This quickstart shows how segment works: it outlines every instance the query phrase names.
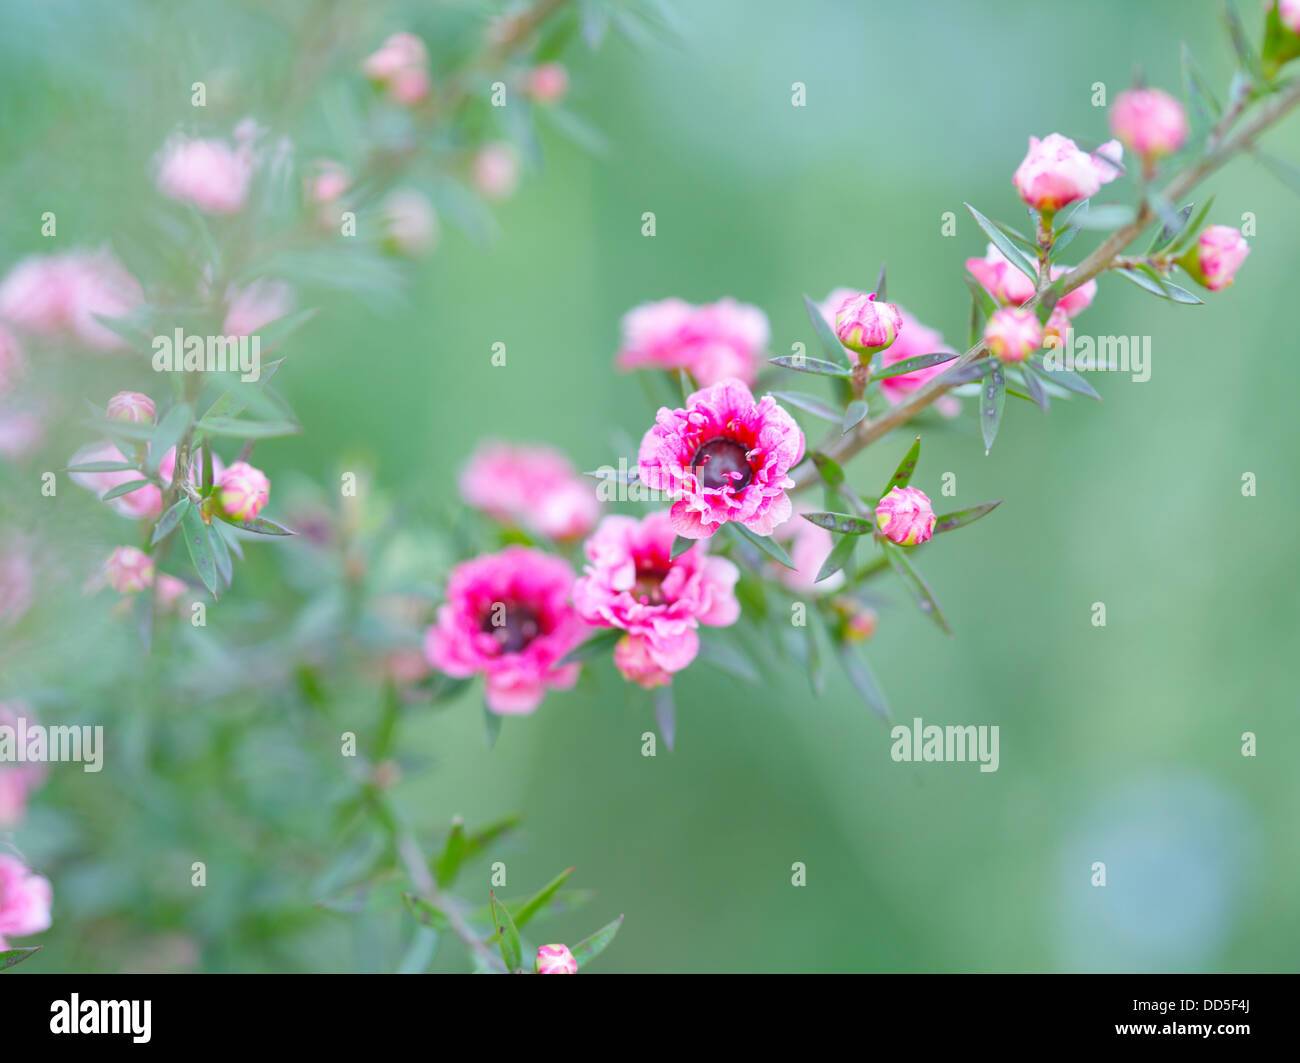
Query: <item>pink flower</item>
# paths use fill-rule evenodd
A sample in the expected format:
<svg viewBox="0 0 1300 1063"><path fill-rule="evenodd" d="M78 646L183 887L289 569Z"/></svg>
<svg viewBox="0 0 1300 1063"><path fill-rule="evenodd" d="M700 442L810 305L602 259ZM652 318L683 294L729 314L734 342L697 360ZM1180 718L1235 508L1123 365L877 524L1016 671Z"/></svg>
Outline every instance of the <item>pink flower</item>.
<svg viewBox="0 0 1300 1063"><path fill-rule="evenodd" d="M1122 148L1117 141L1108 141L1092 154L1081 151L1073 140L1060 134L1054 133L1041 140L1030 136L1028 154L1014 173L1013 182L1019 195L1028 205L1046 213L1051 213L1072 202L1095 195L1102 185L1114 180L1121 172L1116 164L1122 159Z"/></svg>
<svg viewBox="0 0 1300 1063"><path fill-rule="evenodd" d="M1051 313L1043 326L1043 345L1048 346L1058 346L1064 343L1067 333L1071 327L1070 316L1058 305Z"/></svg>
<svg viewBox="0 0 1300 1063"><path fill-rule="evenodd" d="M929 353L950 353L956 355L956 351L945 343L941 333L922 324L900 307L899 311L903 325L898 339L881 356L881 368L885 368L910 358ZM950 361L879 381L882 394L893 405L900 403L908 396L951 367Z"/></svg>
<svg viewBox="0 0 1300 1063"><path fill-rule="evenodd" d="M169 140L163 147L158 161L156 182L159 192L177 202L190 203L208 214L231 214L243 209L252 180L253 160L251 149L247 143L234 147L222 140L197 138L193 139L178 135Z"/></svg>
<svg viewBox="0 0 1300 1063"><path fill-rule="evenodd" d="M1123 144L1147 160L1153 160L1177 152L1186 140L1188 125L1184 108L1176 99L1164 91L1152 88L1131 90L1119 94L1110 111L1109 120L1111 130Z"/></svg>
<svg viewBox="0 0 1300 1063"><path fill-rule="evenodd" d="M18 622L31 606L33 598L34 572L29 545L24 539L18 538L0 546L0 631Z"/></svg>
<svg viewBox="0 0 1300 1063"><path fill-rule="evenodd" d="M136 593L152 585L154 576L154 564L152 558L136 547L128 546L117 546L111 553L105 565L104 576L109 586L120 594Z"/></svg>
<svg viewBox="0 0 1300 1063"><path fill-rule="evenodd" d="M966 268L989 294L999 303L1019 305L1031 298L1035 291L1035 284L1028 276L1014 266L991 242L983 259L973 257L966 260Z"/></svg>
<svg viewBox="0 0 1300 1063"><path fill-rule="evenodd" d="M460 494L466 503L503 523L531 528L551 538L566 540L583 536L593 527L599 515L600 505L593 485L580 477L565 456L550 448L489 442L481 446L466 464L459 477Z"/></svg>
<svg viewBox="0 0 1300 1063"><path fill-rule="evenodd" d="M262 278L253 281L243 288L232 286L227 289L225 296L227 311L222 328L222 334L228 336L251 336L267 325L283 317L290 312L293 306L293 290L288 285L278 281Z"/></svg>
<svg viewBox="0 0 1300 1063"><path fill-rule="evenodd" d="M219 477L215 477L219 504L226 515L237 520L250 520L255 518L267 502L269 493L269 480L260 470L243 461L235 461Z"/></svg>
<svg viewBox="0 0 1300 1063"><path fill-rule="evenodd" d="M1278 0L1278 13L1280 21L1287 29L1296 34L1300 34L1300 0Z"/></svg>
<svg viewBox="0 0 1300 1063"><path fill-rule="evenodd" d="M142 393L124 391L116 394L109 399L106 408L106 415L109 420L140 424L154 422L156 409L154 401Z"/></svg>
<svg viewBox="0 0 1300 1063"><path fill-rule="evenodd" d="M1097 292L1097 283L1095 279L1090 279L1082 285L1063 296L1056 305L1054 312L1063 311L1067 317L1074 318L1091 304ZM1060 276L1068 272L1070 267L1058 266L1053 266L1050 271L1050 279L1055 280Z"/></svg>
<svg viewBox="0 0 1300 1063"><path fill-rule="evenodd" d="M578 970L577 961L568 948L562 944L550 944L539 947L535 963L535 973L540 974L576 974Z"/></svg>
<svg viewBox="0 0 1300 1063"><path fill-rule="evenodd" d="M155 519L161 514L161 491L154 484L147 484L137 489L108 501L110 506L118 513L132 519ZM93 472L71 472L68 477L76 484L100 496L117 487L143 479L143 475L135 470ZM100 462L123 462L128 460L113 443L103 442L81 448L69 460L69 467Z"/></svg>
<svg viewBox="0 0 1300 1063"><path fill-rule="evenodd" d="M8 948L7 935L24 936L45 931L51 924L52 889L48 880L31 872L19 858L8 853L0 853L0 949Z"/></svg>
<svg viewBox="0 0 1300 1063"><path fill-rule="evenodd" d="M471 167L471 174L474 185L481 195L490 200L500 200L510 197L516 189L519 178L519 159L513 147L504 142L495 142L484 145L475 155Z"/></svg>
<svg viewBox="0 0 1300 1063"><path fill-rule="evenodd" d="M481 556L453 567L448 579L446 603L439 608L435 624L426 632L425 651L432 665L456 679L483 673L487 706L495 714L529 714L541 703L548 688L567 689L575 682L579 669L576 663L557 667L559 661L581 641L587 629L568 601L574 575L566 561L535 549L513 545L498 553Z"/></svg>
<svg viewBox="0 0 1300 1063"><path fill-rule="evenodd" d="M676 499L671 508L672 530L686 538L707 538L727 521L738 521L755 534L766 535L791 516L792 506L785 489L794 486L787 472L804 456L804 437L795 420L768 395L758 402L742 382L733 378L692 393L685 409L659 409L655 425L644 435L639 452L639 477L646 486Z"/></svg>
<svg viewBox="0 0 1300 1063"><path fill-rule="evenodd" d="M389 93L396 102L408 107L416 105L429 97L432 91L432 81L428 70L422 67L411 67L397 72L389 83Z"/></svg>
<svg viewBox="0 0 1300 1063"><path fill-rule="evenodd" d="M1231 285L1237 271L1251 250L1238 229L1223 225L1212 225L1202 231L1196 242L1178 261L1196 281L1212 291L1219 291Z"/></svg>
<svg viewBox="0 0 1300 1063"><path fill-rule="evenodd" d="M439 236L438 218L434 210L422 194L411 190L399 189L389 194L384 201L383 208L384 242L387 246L400 254L414 257L427 253L435 247Z"/></svg>
<svg viewBox="0 0 1300 1063"><path fill-rule="evenodd" d="M173 607L178 606L189 593L189 586L185 581L165 573L156 573L155 580L157 603L160 610L167 611Z"/></svg>
<svg viewBox="0 0 1300 1063"><path fill-rule="evenodd" d="M38 415L25 411L0 411L0 455L11 460L20 460L40 445L44 437L44 426Z"/></svg>
<svg viewBox="0 0 1300 1063"><path fill-rule="evenodd" d="M848 596L841 596L834 599L831 603L832 610L838 619L837 632L839 638L846 642L854 643L868 640L874 635L878 622L877 612Z"/></svg>
<svg viewBox="0 0 1300 1063"><path fill-rule="evenodd" d="M363 64L363 71L369 79L378 83L391 85L394 79L404 71L425 66L428 61L427 50L421 38L409 32L399 32L391 35L376 52L367 57Z"/></svg>
<svg viewBox="0 0 1300 1063"><path fill-rule="evenodd" d="M0 317L27 332L52 338L66 336L96 351L124 349L126 342L96 318L123 318L143 302L143 294L138 283L111 253L75 251L46 256L34 255L20 261L0 284Z"/></svg>
<svg viewBox="0 0 1300 1063"><path fill-rule="evenodd" d="M984 340L991 353L1006 363L1019 363L1040 348L1043 342L1043 329L1034 311L1011 307L1003 307L995 312L988 320L984 333Z"/></svg>
<svg viewBox="0 0 1300 1063"><path fill-rule="evenodd" d="M309 201L318 205L330 203L342 197L350 189L350 178L345 168L340 164L332 160L318 160L314 165L312 174L306 181L306 196Z"/></svg>
<svg viewBox="0 0 1300 1063"><path fill-rule="evenodd" d="M897 307L887 302L878 302L874 293L855 293L843 301L836 311L834 329L841 343L852 351L870 354L884 349L892 344L903 328L903 322Z"/></svg>
<svg viewBox="0 0 1300 1063"><path fill-rule="evenodd" d="M653 512L640 521L628 516L607 516L583 547L589 563L573 588L573 602L580 617L591 626L622 629L629 633L615 653L615 662L626 677L646 685L656 685L693 662L699 648L698 625L729 626L739 618L740 608L733 591L740 574L733 562L707 554L707 544L700 542L673 560L671 555L675 534L667 511Z"/></svg>
<svg viewBox="0 0 1300 1063"><path fill-rule="evenodd" d="M14 384L17 378L22 375L25 369L25 363L22 353L15 336L0 324L0 394L5 391Z"/></svg>
<svg viewBox="0 0 1300 1063"><path fill-rule="evenodd" d="M758 364L770 338L770 328L765 314L756 307L725 298L715 303L695 306L675 297L656 302L644 304L628 312L622 320L623 344L616 363L622 369L655 368L669 370L687 369L700 387L706 387L734 376L752 386L757 376Z"/></svg>
<svg viewBox="0 0 1300 1063"><path fill-rule="evenodd" d="M25 815L29 793L41 785L45 778L47 770L44 764L30 762L19 764L0 762L0 828L13 827L19 824ZM0 702L0 724L17 730L19 717L31 717L31 708L21 701ZM3 905L3 889L0 885L0 909Z"/></svg>
<svg viewBox="0 0 1300 1063"><path fill-rule="evenodd" d="M779 581L795 594L819 594L836 590L844 583L845 577L841 570L820 583L816 582L817 575L834 547L833 537L828 530L803 519L793 519L778 527L772 534L773 539L782 543L789 543L788 555L796 567L793 571L782 565L772 565L771 569ZM795 508L795 518L816 508L802 503Z"/></svg>
<svg viewBox="0 0 1300 1063"><path fill-rule="evenodd" d="M891 541L899 545L911 546L928 541L932 536L937 519L928 496L918 489L910 487L895 487L880 501L875 510L876 522L882 534Z"/></svg>
<svg viewBox="0 0 1300 1063"><path fill-rule="evenodd" d="M548 62L534 68L528 73L527 86L528 94L537 102L543 104L552 104L560 101L567 93L569 81L568 72L564 65L558 62Z"/></svg>

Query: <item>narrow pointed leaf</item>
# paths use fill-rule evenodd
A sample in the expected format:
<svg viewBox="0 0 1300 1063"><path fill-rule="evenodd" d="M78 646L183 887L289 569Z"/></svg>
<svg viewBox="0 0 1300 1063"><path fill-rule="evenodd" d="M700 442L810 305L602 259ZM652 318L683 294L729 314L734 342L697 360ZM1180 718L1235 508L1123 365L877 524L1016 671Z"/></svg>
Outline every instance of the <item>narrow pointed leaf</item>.
<svg viewBox="0 0 1300 1063"><path fill-rule="evenodd" d="M1081 376L1073 370L1063 368L1050 368L1045 364L1031 363L1034 370L1040 373L1048 380L1066 389L1087 397L1100 401L1101 397L1095 389Z"/></svg>
<svg viewBox="0 0 1300 1063"><path fill-rule="evenodd" d="M484 709L484 718L485 738L489 749L493 749L499 737L503 721L503 717L499 714L492 712L485 702Z"/></svg>
<svg viewBox="0 0 1300 1063"><path fill-rule="evenodd" d="M1039 380L1027 365L1022 363L1020 370L1020 375L1025 385L1026 391L1030 398L1045 412L1050 408L1050 401Z"/></svg>
<svg viewBox="0 0 1300 1063"><path fill-rule="evenodd" d="M150 485L151 481L144 479L140 479L122 484L107 491L99 497L101 501L108 501L131 493L143 487Z"/></svg>
<svg viewBox="0 0 1300 1063"><path fill-rule="evenodd" d="M848 536L856 536L875 533L876 527L874 521L843 513L829 512L809 512L800 515L806 520L822 528Z"/></svg>
<svg viewBox="0 0 1300 1063"><path fill-rule="evenodd" d="M896 487L901 488L907 486L915 470L918 461L921 442L921 437L918 435L880 494L882 499Z"/></svg>
<svg viewBox="0 0 1300 1063"><path fill-rule="evenodd" d="M500 948L507 970L512 972L520 970L522 963L522 953L517 929L505 905L497 900L494 892L490 895L494 924Z"/></svg>
<svg viewBox="0 0 1300 1063"><path fill-rule="evenodd" d="M786 552L778 543L769 536L760 536L738 522L732 521L727 524L742 538L748 541L782 565L792 570L796 568Z"/></svg>
<svg viewBox="0 0 1300 1063"><path fill-rule="evenodd" d="M840 342L818 307L808 296L803 295L804 303L818 341L831 363L839 367L845 367L850 361L847 351Z"/></svg>
<svg viewBox="0 0 1300 1063"><path fill-rule="evenodd" d="M44 946L10 948L0 952L0 971L12 967L30 958Z"/></svg>
<svg viewBox="0 0 1300 1063"><path fill-rule="evenodd" d="M855 536L845 535L837 542L816 575L815 582L822 582L849 565L857 540Z"/></svg>
<svg viewBox="0 0 1300 1063"><path fill-rule="evenodd" d="M933 534L938 534L966 526L981 518L1001 504L1002 499L983 503L941 516L937 519Z"/></svg>
<svg viewBox="0 0 1300 1063"><path fill-rule="evenodd" d="M400 895L405 906L421 925L441 930L446 929L449 924L448 918L445 913L430 903L410 893L404 892Z"/></svg>
<svg viewBox="0 0 1300 1063"><path fill-rule="evenodd" d="M624 919L624 914L572 947L571 951L580 969L602 952L613 940L621 926Z"/></svg>
<svg viewBox="0 0 1300 1063"><path fill-rule="evenodd" d="M818 451L812 451L809 456L825 484L831 487L838 487L845 481L845 475L840 465L831 458Z"/></svg>
<svg viewBox="0 0 1300 1063"><path fill-rule="evenodd" d="M801 357L793 355L770 358L772 364L795 371L827 376L846 378L850 376L850 370L834 363L810 357Z"/></svg>
<svg viewBox="0 0 1300 1063"><path fill-rule="evenodd" d="M864 658L857 653L854 644L841 642L838 646L838 655L842 666L851 684L859 695L876 714L886 721L891 720L891 714L882 689L874 674Z"/></svg>
<svg viewBox="0 0 1300 1063"><path fill-rule="evenodd" d="M1038 279L1036 264L1032 263L1021 250L1004 232L969 203L964 203L966 207L980 228L994 245L1011 263L1037 285Z"/></svg>
<svg viewBox="0 0 1300 1063"><path fill-rule="evenodd" d="M875 295L877 300L881 302L887 301L886 286L886 265L882 261L882 264L875 287Z"/></svg>
<svg viewBox="0 0 1300 1063"><path fill-rule="evenodd" d="M778 391L768 393L779 402L796 407L832 423L840 423L843 416L841 412L828 402L816 396L801 392Z"/></svg>
<svg viewBox="0 0 1300 1063"><path fill-rule="evenodd" d="M674 539L671 549L671 558L674 560L686 552L696 544L697 540L678 535Z"/></svg>
<svg viewBox="0 0 1300 1063"><path fill-rule="evenodd" d="M885 543L884 550L889 563L914 599L919 609L926 615L932 618L945 633L951 636L952 632L933 592L907 556L905 548L901 548L891 543Z"/></svg>
<svg viewBox="0 0 1300 1063"><path fill-rule="evenodd" d="M81 473L119 471L139 471L139 466L133 461L97 461L84 463L67 467L62 471L72 473ZM833 419L838 422L841 414L836 413Z"/></svg>
<svg viewBox="0 0 1300 1063"><path fill-rule="evenodd" d="M758 669L746 654L735 646L725 635L704 635L702 632L699 641L699 659L725 673L749 683L758 683L761 678Z"/></svg>
<svg viewBox="0 0 1300 1063"><path fill-rule="evenodd" d="M670 684L654 688L653 695L653 702L657 726L661 737L667 749L671 752L674 748L676 728L675 702Z"/></svg>
<svg viewBox="0 0 1300 1063"><path fill-rule="evenodd" d="M842 434L846 434L859 424L867 415L869 411L868 404L859 398L850 402L844 413L842 429Z"/></svg>
<svg viewBox="0 0 1300 1063"><path fill-rule="evenodd" d="M1005 378L1000 364L993 360L985 377L981 393L980 412L980 421L982 437L986 447L986 454L990 451L997 434L1004 407L1006 389Z"/></svg>
<svg viewBox="0 0 1300 1063"><path fill-rule="evenodd" d="M152 434L146 466L147 471L153 474L157 472L159 463L165 454L180 442L192 423L193 411L187 403L177 403L167 413Z"/></svg>
<svg viewBox="0 0 1300 1063"><path fill-rule="evenodd" d="M183 496L162 514L151 536L150 545L156 545L169 535L172 531L181 521L192 504L188 497Z"/></svg>
<svg viewBox="0 0 1300 1063"><path fill-rule="evenodd" d="M210 533L197 508L191 506L182 516L181 525L190 557L203 585L215 599L219 588L219 580L210 540Z"/></svg>
<svg viewBox="0 0 1300 1063"><path fill-rule="evenodd" d="M872 374L872 380L876 381L895 377L921 369L955 360L960 356L955 352L936 352L912 357L884 367L879 371Z"/></svg>
<svg viewBox="0 0 1300 1063"><path fill-rule="evenodd" d="M575 868L571 867L561 873L535 894L514 912L513 919L516 929L523 927L537 914L541 911L573 872Z"/></svg>
<svg viewBox="0 0 1300 1063"><path fill-rule="evenodd" d="M257 517L240 520L218 512L217 516L226 524L255 534L270 536L291 536L297 533L264 518Z"/></svg>
<svg viewBox="0 0 1300 1063"><path fill-rule="evenodd" d="M571 651L559 661L557 667L582 662L612 650L614 646L622 637L626 633L621 629L607 629L598 633Z"/></svg>
<svg viewBox="0 0 1300 1063"><path fill-rule="evenodd" d="M218 577L223 587L230 587L233 577L233 564L229 548L219 525L213 524L208 527L210 544L212 548L213 555Z"/></svg>

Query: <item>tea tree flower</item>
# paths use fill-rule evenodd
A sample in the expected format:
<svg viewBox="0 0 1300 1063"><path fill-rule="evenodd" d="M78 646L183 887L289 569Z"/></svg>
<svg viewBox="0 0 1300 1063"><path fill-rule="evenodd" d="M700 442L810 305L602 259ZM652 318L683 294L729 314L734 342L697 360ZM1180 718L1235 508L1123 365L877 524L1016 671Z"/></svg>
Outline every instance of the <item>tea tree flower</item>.
<svg viewBox="0 0 1300 1063"><path fill-rule="evenodd" d="M1103 185L1119 177L1120 169L1110 161L1119 162L1123 154L1119 141L1109 141L1093 153L1082 152L1070 138L1054 133L1041 140L1030 136L1028 154L1014 173L1013 182L1022 200L1031 207L1049 214L1077 200L1089 198L1097 193Z"/></svg>
<svg viewBox="0 0 1300 1063"><path fill-rule="evenodd" d="M116 394L110 398L106 406L106 415L109 420L122 421L130 423L153 423L155 416L155 402L143 393L123 391Z"/></svg>
<svg viewBox="0 0 1300 1063"><path fill-rule="evenodd" d="M1179 262L1196 281L1212 291L1221 291L1232 284L1236 273L1249 253L1249 245L1238 230L1230 226L1214 225L1206 228Z"/></svg>
<svg viewBox="0 0 1300 1063"><path fill-rule="evenodd" d="M1177 152L1186 140L1188 129L1187 118L1182 104L1166 92L1153 88L1128 90L1118 96L1110 109L1109 120L1111 130L1124 145L1147 161L1152 161Z"/></svg>
<svg viewBox="0 0 1300 1063"><path fill-rule="evenodd" d="M1011 307L1004 307L994 312L988 321L984 333L984 341L992 354L1007 363L1019 363L1043 345L1043 329L1034 311Z"/></svg>
<svg viewBox="0 0 1300 1063"><path fill-rule="evenodd" d="M550 944L539 947L535 963L535 974L576 974L578 970L577 961L568 948L562 944Z"/></svg>
<svg viewBox="0 0 1300 1063"><path fill-rule="evenodd" d="M235 520L249 520L255 518L267 502L269 494L269 480L260 470L243 461L235 461L216 480L218 501L224 513Z"/></svg>
<svg viewBox="0 0 1300 1063"><path fill-rule="evenodd" d="M880 501L875 510L876 523L883 535L891 541L899 545L908 546L926 542L932 537L937 518L927 495L917 488L896 486Z"/></svg>
<svg viewBox="0 0 1300 1063"><path fill-rule="evenodd" d="M0 852L0 951L9 948L8 936L24 936L44 931L51 926L52 891L48 880L32 872L18 857L6 852Z"/></svg>
<svg viewBox="0 0 1300 1063"><path fill-rule="evenodd" d="M688 371L700 387L707 387L734 376L752 387L757 377L758 365L770 339L770 327L766 315L756 307L726 297L714 303L695 306L676 297L637 306L622 319L623 344L616 361L620 369L628 370L646 368Z"/></svg>
<svg viewBox="0 0 1300 1063"><path fill-rule="evenodd" d="M503 523L533 529L551 538L565 540L580 537L592 529L599 515L600 505L591 482L581 477L564 455L550 448L489 442L481 446L467 462L459 477L460 494L466 503Z"/></svg>
<svg viewBox="0 0 1300 1063"><path fill-rule="evenodd" d="M834 328L838 338L843 345L856 353L869 355L889 347L894 341L903 327L901 315L897 307L890 303L877 301L875 293L854 293L845 299L836 311Z"/></svg>

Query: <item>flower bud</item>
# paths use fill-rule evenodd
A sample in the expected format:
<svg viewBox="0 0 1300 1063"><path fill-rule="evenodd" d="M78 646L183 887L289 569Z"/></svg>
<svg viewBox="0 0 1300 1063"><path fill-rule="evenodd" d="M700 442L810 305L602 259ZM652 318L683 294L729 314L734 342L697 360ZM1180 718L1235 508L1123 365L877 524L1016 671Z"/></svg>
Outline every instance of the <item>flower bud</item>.
<svg viewBox="0 0 1300 1063"><path fill-rule="evenodd" d="M569 79L567 70L563 64L556 62L548 62L533 68L529 73L527 81L527 93L539 104L551 104L559 102L567 93Z"/></svg>
<svg viewBox="0 0 1300 1063"><path fill-rule="evenodd" d="M475 155L471 167L474 186L484 198L492 200L505 199L512 195L518 185L519 173L519 159L513 148L506 142L493 142L482 147Z"/></svg>
<svg viewBox="0 0 1300 1063"><path fill-rule="evenodd" d="M402 255L414 257L427 253L436 246L439 234L437 215L424 196L415 191L399 189L391 193L384 202L383 209L384 238L385 246Z"/></svg>
<svg viewBox="0 0 1300 1063"><path fill-rule="evenodd" d="M227 468L217 481L217 492L219 504L226 515L237 520L248 520L256 517L267 501L269 493L269 480L261 471L245 462L237 460Z"/></svg>
<svg viewBox="0 0 1300 1063"><path fill-rule="evenodd" d="M1293 34L1300 34L1300 0L1278 0L1278 14L1281 24Z"/></svg>
<svg viewBox="0 0 1300 1063"><path fill-rule="evenodd" d="M1028 153L1013 175L1013 182L1022 200L1032 207L1049 214L1070 203L1096 195L1102 184L1112 182L1119 174L1119 168L1108 160L1119 161L1122 151L1120 144L1114 140L1103 144L1094 154L1081 151L1072 139L1054 133L1041 140L1030 136Z"/></svg>
<svg viewBox="0 0 1300 1063"><path fill-rule="evenodd" d="M899 545L910 546L928 541L932 536L937 519L928 496L917 488L896 486L880 501L875 510L875 518L881 533L889 540Z"/></svg>
<svg viewBox="0 0 1300 1063"><path fill-rule="evenodd" d="M1058 305L1051 313L1043 326L1043 344L1047 346L1059 346L1065 344L1067 334L1071 327L1071 320L1067 311Z"/></svg>
<svg viewBox="0 0 1300 1063"><path fill-rule="evenodd" d="M843 301L835 315L835 333L844 346L856 352L869 355L889 347L902 329L902 319L898 308L892 304L877 301L874 293L858 293L850 296Z"/></svg>
<svg viewBox="0 0 1300 1063"><path fill-rule="evenodd" d="M109 420L136 423L153 423L155 416L155 402L150 398L142 393L122 391L114 395L107 403L106 413Z"/></svg>
<svg viewBox="0 0 1300 1063"><path fill-rule="evenodd" d="M875 610L862 605L851 597L839 596L832 600L831 605L833 611L839 619L838 634L842 641L855 643L866 641L874 635L877 626L878 618Z"/></svg>
<svg viewBox="0 0 1300 1063"><path fill-rule="evenodd" d="M623 637L615 646L612 660L622 676L627 680L636 683L645 689L668 685L671 681L671 674L665 670L652 654L645 637L630 634Z"/></svg>
<svg viewBox="0 0 1300 1063"><path fill-rule="evenodd" d="M539 974L576 974L578 969L577 961L568 948L562 944L550 944L539 947L535 964L535 972Z"/></svg>
<svg viewBox="0 0 1300 1063"><path fill-rule="evenodd" d="M1180 102L1164 91L1152 88L1131 90L1120 94L1111 108L1109 122L1111 130L1122 143L1146 160L1154 160L1177 152L1185 142L1188 130L1186 114Z"/></svg>
<svg viewBox="0 0 1300 1063"><path fill-rule="evenodd" d="M1237 229L1223 225L1213 225L1202 231L1197 240L1177 262L1199 283L1211 291L1219 291L1233 284L1235 274L1248 254L1250 249L1246 241Z"/></svg>
<svg viewBox="0 0 1300 1063"><path fill-rule="evenodd" d="M1011 307L1004 307L994 312L987 322L984 333L984 341L991 353L1006 363L1019 363L1040 348L1043 342L1043 329L1034 311Z"/></svg>
<svg viewBox="0 0 1300 1063"><path fill-rule="evenodd" d="M154 564L152 558L136 547L128 546L119 546L112 551L105 566L105 577L109 586L120 594L134 594L152 585L154 576Z"/></svg>

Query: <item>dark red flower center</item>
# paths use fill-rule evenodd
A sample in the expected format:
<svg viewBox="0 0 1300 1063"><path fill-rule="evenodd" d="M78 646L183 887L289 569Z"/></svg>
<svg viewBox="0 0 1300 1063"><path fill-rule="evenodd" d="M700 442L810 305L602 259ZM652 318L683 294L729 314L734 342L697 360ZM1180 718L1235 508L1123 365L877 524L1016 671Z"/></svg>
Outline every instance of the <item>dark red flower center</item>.
<svg viewBox="0 0 1300 1063"><path fill-rule="evenodd" d="M651 605L659 605L666 604L666 600L663 590L662 584L668 573L667 569L657 568L638 569L635 583L631 591L631 595L636 601Z"/></svg>
<svg viewBox="0 0 1300 1063"><path fill-rule="evenodd" d="M747 448L737 441L724 438L716 438L702 444L693 455L690 464L703 488L730 488L733 494L743 490L753 479L753 469L746 458Z"/></svg>
<svg viewBox="0 0 1300 1063"><path fill-rule="evenodd" d="M481 620L481 630L494 638L502 654L512 654L521 652L535 638L542 633L541 623L535 611L526 605L511 603L495 603Z"/></svg>

